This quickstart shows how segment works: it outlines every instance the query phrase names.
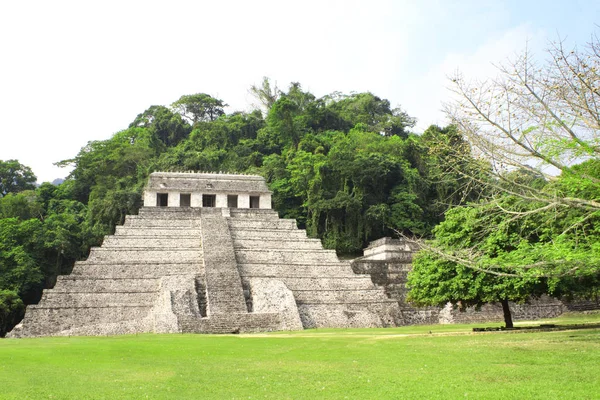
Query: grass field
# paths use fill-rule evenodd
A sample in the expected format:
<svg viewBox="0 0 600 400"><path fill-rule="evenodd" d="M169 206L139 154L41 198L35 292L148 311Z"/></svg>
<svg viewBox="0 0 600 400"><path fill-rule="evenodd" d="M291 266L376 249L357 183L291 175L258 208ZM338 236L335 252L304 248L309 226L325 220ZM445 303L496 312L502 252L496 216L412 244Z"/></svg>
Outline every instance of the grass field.
<svg viewBox="0 0 600 400"><path fill-rule="evenodd" d="M139 335L133 336L14 339L0 340L0 399L303 399L600 399L600 329L570 330L555 332L512 333L500 332L472 334L470 325L437 325L386 329L321 330L253 335ZM568 316L544 322L561 323L600 323L600 313Z"/></svg>

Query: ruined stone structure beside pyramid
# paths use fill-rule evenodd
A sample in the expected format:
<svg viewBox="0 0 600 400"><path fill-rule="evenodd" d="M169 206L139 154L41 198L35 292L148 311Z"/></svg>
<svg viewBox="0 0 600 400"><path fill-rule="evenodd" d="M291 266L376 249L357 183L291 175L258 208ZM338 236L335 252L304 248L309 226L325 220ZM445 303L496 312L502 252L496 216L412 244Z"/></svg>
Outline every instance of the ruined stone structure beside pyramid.
<svg viewBox="0 0 600 400"><path fill-rule="evenodd" d="M297 229L295 220L281 219L271 207L271 195L262 177L246 175L156 172L151 174L144 195L144 206L137 215L127 216L124 225L117 227L115 234L106 237L101 247L92 249L87 260L75 263L72 274L59 277L55 288L45 290L39 304L28 306L23 321L9 336L84 335L106 335L147 332L165 333L182 332L213 333L248 332L333 327L378 327L402 324L398 302L386 296L383 289L374 285L369 275L354 274L349 261L340 261L334 250L323 250L320 240L307 238L305 231Z"/></svg>

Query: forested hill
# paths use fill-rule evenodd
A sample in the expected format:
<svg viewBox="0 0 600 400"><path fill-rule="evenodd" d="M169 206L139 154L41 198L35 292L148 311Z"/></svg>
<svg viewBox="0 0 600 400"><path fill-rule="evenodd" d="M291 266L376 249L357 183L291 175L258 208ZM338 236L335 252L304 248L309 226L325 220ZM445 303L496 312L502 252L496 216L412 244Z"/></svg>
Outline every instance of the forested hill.
<svg viewBox="0 0 600 400"><path fill-rule="evenodd" d="M264 105L262 112L224 114L224 101L205 94L185 95L169 107L153 106L137 116L128 128L116 134L109 140L88 143L74 159L65 161L76 166L66 183L72 198L88 206L89 220L95 230L104 233L109 232L128 214L135 213L141 202L140 194L149 173L156 170L217 171L259 174L265 177L273 193L274 205L282 217L295 218L311 235L323 239L325 246L346 253L359 252L369 241L392 233L391 228L426 236L440 220L449 194L457 191L460 181L442 185L433 184L429 176L436 163L429 151L428 138L432 135L453 135L452 131L432 128L423 137L408 133L416 121L398 108L392 109L388 101L369 93L345 95L338 93L320 98L302 90L299 84L292 84L286 93L271 90L266 80L262 88L253 88Z"/></svg>
<svg viewBox="0 0 600 400"><path fill-rule="evenodd" d="M75 260L85 258L90 246L99 244L105 234L110 234L127 214L135 214L142 203L141 193L150 172L158 170L223 171L264 175L273 194L274 207L282 217L295 218L310 236L321 238L325 246L344 254L356 254L370 241L393 233L393 229L428 236L449 205L465 200L461 175L438 182L434 178L447 161L447 153L434 151L431 143L442 141L456 148L465 144L453 128L430 127L422 136L410 133L416 121L398 108L392 108L389 102L370 93L348 94L336 93L320 98L302 90L300 84L292 83L286 92L277 90L265 79L262 86L251 88L261 108L249 113L237 112L226 114L224 101L205 94L185 95L169 106L152 106L135 117L130 125L107 140L90 142L72 159L63 161L62 165L74 165L74 170L64 182L56 187L46 183L36 189L26 185L1 192L0 205L0 302L13 311L1 318L0 327L11 326L19 316L19 297L27 303L37 302L43 287L52 287L58 274L69 273Z"/></svg>

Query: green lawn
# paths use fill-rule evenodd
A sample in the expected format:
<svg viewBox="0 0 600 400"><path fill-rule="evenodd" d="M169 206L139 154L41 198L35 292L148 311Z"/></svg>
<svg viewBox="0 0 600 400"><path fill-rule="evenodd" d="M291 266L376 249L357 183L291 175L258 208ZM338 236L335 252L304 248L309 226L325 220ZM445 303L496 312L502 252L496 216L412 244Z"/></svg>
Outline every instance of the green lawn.
<svg viewBox="0 0 600 400"><path fill-rule="evenodd" d="M254 335L139 335L135 336L14 339L0 340L0 399L157 399L161 398L184 399L286 399L312 398L358 399L600 399L600 329L523 333L472 333L469 325L438 325L387 329L318 330ZM600 313L584 315L572 315L542 322L563 323L600 323ZM478 324L475 326L493 326L498 324Z"/></svg>

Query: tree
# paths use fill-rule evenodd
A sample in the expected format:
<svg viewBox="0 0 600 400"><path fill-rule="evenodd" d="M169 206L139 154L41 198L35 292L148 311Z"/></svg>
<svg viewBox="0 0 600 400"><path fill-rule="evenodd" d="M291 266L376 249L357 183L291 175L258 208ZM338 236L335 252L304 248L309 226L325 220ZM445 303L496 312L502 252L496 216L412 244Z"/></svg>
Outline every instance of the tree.
<svg viewBox="0 0 600 400"><path fill-rule="evenodd" d="M473 150L474 155L488 165L477 174L461 167L470 155L453 150L453 162L447 163L446 172L469 179L477 186L483 186L482 199L475 207L493 207L508 220L525 224L532 215L539 215L537 229L554 235L535 242L523 241L505 256L491 261L477 248L438 249L440 255L446 254L447 259L478 271L487 273L498 271L516 276L557 277L597 274L600 269L600 264L594 264L596 248L587 238L597 227L593 224L600 215L600 175L592 163L583 168L578 165L585 161L600 161L600 43L597 37L584 49L566 49L561 41L551 44L546 63L537 62L527 50L513 62L499 66L499 78L482 82L470 82L458 74L452 79L456 100L446 106L446 112ZM494 234L496 226L490 224L481 234ZM505 195L512 196L520 201L506 202ZM541 180L549 183L541 188L537 183ZM524 202L536 207L523 208ZM437 143L452 151L445 143ZM557 225L561 225L563 230L556 230ZM555 221L569 224L563 226ZM536 179L523 179L528 176Z"/></svg>
<svg viewBox="0 0 600 400"><path fill-rule="evenodd" d="M9 331L22 319L25 309L24 304L15 291L9 290L0 290L0 337L4 337L8 331Z"/></svg>
<svg viewBox="0 0 600 400"><path fill-rule="evenodd" d="M17 217L22 220L41 217L43 210L43 206L39 201L34 191L27 190L17 193L9 193L5 196L0 198L0 218L8 218Z"/></svg>
<svg viewBox="0 0 600 400"><path fill-rule="evenodd" d="M42 282L44 277L39 262L42 257L38 240L43 228L42 222L36 219L21 221L17 218L2 218L0 222L0 288L17 292L23 298L35 298L43 286Z"/></svg>
<svg viewBox="0 0 600 400"><path fill-rule="evenodd" d="M74 199L87 204L91 197L96 196L100 193L106 193L110 190L130 189L138 185L135 189L141 193L141 186L145 181L149 173L149 169L154 157L158 155L164 147L147 128L134 127L118 132L111 139L100 141L92 141L82 148L76 157L72 159L61 161L58 166L74 165L74 170L70 173L68 181L74 181L72 189Z"/></svg>
<svg viewBox="0 0 600 400"><path fill-rule="evenodd" d="M199 122L204 121L213 121L220 116L225 114L223 108L229 106L221 100L204 93L199 93L197 94L181 96L178 100L171 104L171 107L194 125Z"/></svg>
<svg viewBox="0 0 600 400"><path fill-rule="evenodd" d="M278 88L276 82L272 85L268 77L263 77L263 79L260 86L254 85L250 86L249 93L260 103L254 106L261 109L267 114L273 105L278 99L282 93Z"/></svg>
<svg viewBox="0 0 600 400"><path fill-rule="evenodd" d="M348 129L360 123L366 125L370 131L376 132L386 136L396 136L407 137L408 133L408 128L412 128L416 123L416 119L410 116L399 107L392 109L388 100L380 98L368 92L366 93L358 93L347 96L336 93L327 98L330 102L329 107L335 111L347 125Z"/></svg>
<svg viewBox="0 0 600 400"><path fill-rule="evenodd" d="M6 160L7 161L0 160L0 197L4 196L8 193L15 193L24 190L35 188L36 177L30 168L19 163L16 159Z"/></svg>
<svg viewBox="0 0 600 400"><path fill-rule="evenodd" d="M523 302L551 291L548 285L548 279L528 275L515 277L511 268L496 269L489 273L484 273L475 266L462 264L455 255L455 249L468 250L476 248L479 254L489 260L497 260L507 255L515 246L515 238L523 239L526 235L514 221L508 220L492 206L482 207L478 206L456 207L446 212L446 219L434 229L435 239L435 246L428 245L413 259L413 267L408 277L407 286L410 289L407 300L418 305L427 305L442 306L449 302L462 309L473 306L478 307L487 303L500 302L503 309L506 327L514 327L508 301ZM487 228L490 224L496 229L490 235ZM506 197L504 203L508 206L514 199ZM536 235L535 229L529 229L529 235Z"/></svg>
<svg viewBox="0 0 600 400"><path fill-rule="evenodd" d="M189 135L191 131L191 127L179 114L175 114L165 106L159 106L153 105L142 113L137 115L136 119L129 125L129 128L141 127L149 129L151 133L155 134L157 138L167 146L174 146Z"/></svg>

